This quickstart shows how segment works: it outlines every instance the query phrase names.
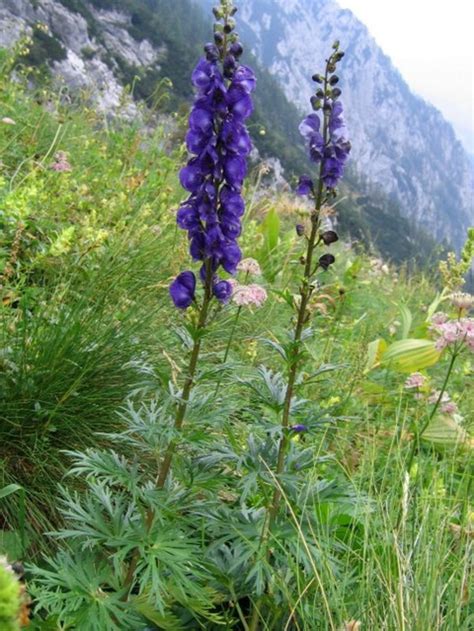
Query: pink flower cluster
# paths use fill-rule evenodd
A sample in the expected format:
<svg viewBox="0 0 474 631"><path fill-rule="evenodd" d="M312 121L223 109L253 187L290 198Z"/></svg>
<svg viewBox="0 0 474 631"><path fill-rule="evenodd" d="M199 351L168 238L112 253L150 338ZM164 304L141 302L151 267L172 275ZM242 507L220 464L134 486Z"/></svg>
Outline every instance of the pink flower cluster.
<svg viewBox="0 0 474 631"><path fill-rule="evenodd" d="M252 276L261 276L261 269L258 261L253 258L249 257L242 260L237 266L237 270L243 272Z"/></svg>
<svg viewBox="0 0 474 631"><path fill-rule="evenodd" d="M451 400L450 395L446 392L444 392L441 399L440 404L440 409L442 413L449 415L460 413L457 404ZM436 404L440 395L440 390L436 391L432 391L426 402L432 404Z"/></svg>
<svg viewBox="0 0 474 631"><path fill-rule="evenodd" d="M64 151L58 151L55 155L55 162L51 164L51 169L58 172L71 172L72 168L68 160L67 155Z"/></svg>
<svg viewBox="0 0 474 631"><path fill-rule="evenodd" d="M243 306L250 306L261 307L265 302L267 298L267 293L264 288L257 284L241 285L237 283L233 283L232 301L240 307Z"/></svg>
<svg viewBox="0 0 474 631"><path fill-rule="evenodd" d="M470 318L461 318L457 320L449 320L447 314L439 313L433 316L430 329L437 335L436 348L441 351L450 346L457 344L465 344L468 349L474 352L474 320Z"/></svg>
<svg viewBox="0 0 474 631"><path fill-rule="evenodd" d="M407 389L422 388L426 383L426 377L419 372L415 372L410 375L406 380L404 386Z"/></svg>

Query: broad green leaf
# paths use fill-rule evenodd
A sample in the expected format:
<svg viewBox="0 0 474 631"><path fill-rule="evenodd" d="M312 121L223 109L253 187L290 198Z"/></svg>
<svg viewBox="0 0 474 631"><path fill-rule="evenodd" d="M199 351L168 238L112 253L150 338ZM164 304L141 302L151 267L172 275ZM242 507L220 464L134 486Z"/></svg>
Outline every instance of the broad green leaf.
<svg viewBox="0 0 474 631"><path fill-rule="evenodd" d="M379 338L369 343L367 353L367 360L365 369L365 373L367 373L371 370L379 365L383 356L387 349L387 342L383 338Z"/></svg>
<svg viewBox="0 0 474 631"><path fill-rule="evenodd" d="M401 330L401 339L407 339L411 328L413 319L412 314L409 308L405 305L401 305L400 308L401 319L402 323Z"/></svg>
<svg viewBox="0 0 474 631"><path fill-rule="evenodd" d="M421 439L441 446L448 447L462 446L470 449L474 448L474 440L459 423L456 419L456 415L453 417L443 414L438 414L432 420L423 434Z"/></svg>
<svg viewBox="0 0 474 631"><path fill-rule="evenodd" d="M430 321L432 317L437 310L442 301L446 298L444 289L443 292L437 294L435 298L428 308L427 313L426 322Z"/></svg>
<svg viewBox="0 0 474 631"><path fill-rule="evenodd" d="M278 214L273 207L267 214L261 225L261 231L264 237L265 246L265 250L269 253L276 249L278 243L280 228L280 220Z"/></svg>
<svg viewBox="0 0 474 631"><path fill-rule="evenodd" d="M435 343L429 340L417 339L406 339L397 341L390 345L383 355L381 360L381 364L395 370L408 373L418 371L434 365L439 359L441 353L435 348Z"/></svg>

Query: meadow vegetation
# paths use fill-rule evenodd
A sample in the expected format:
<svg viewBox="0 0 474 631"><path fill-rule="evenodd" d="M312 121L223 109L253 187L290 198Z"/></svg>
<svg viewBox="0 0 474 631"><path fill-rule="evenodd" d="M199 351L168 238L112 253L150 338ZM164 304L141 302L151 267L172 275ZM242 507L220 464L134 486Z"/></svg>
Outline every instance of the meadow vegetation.
<svg viewBox="0 0 474 631"><path fill-rule="evenodd" d="M474 624L472 589L472 537L474 530L472 498L472 361L466 335L455 342L435 343L448 334L440 312L451 322L467 317L469 305L455 302L474 250L474 234L470 234L461 260L453 256L438 275L397 268L348 238L330 246L337 262L318 274L314 292L308 299L311 327L303 337L289 426L281 429L291 339L304 244L294 227L311 223L308 203L288 192L274 192L262 186L266 163L253 163L243 191L247 204L239 246L258 266L237 271L239 284L259 283L268 297L258 305L235 301L212 307L183 427L177 432L174 422L197 329L196 312L178 312L169 297L169 284L189 263L187 238L176 226L176 211L183 197L177 175L185 160L185 120L139 106L136 121L110 120L77 101L66 101L42 84L30 90L10 53L0 56L0 551L9 561L0 562L0 626L14 630L25 620L25 594L17 585L10 563L26 560L26 586L31 599L30 628L91 630L202 629L468 631ZM163 452L175 445L169 476L157 486ZM280 508L269 529L266 520L276 492ZM285 438L286 469L277 469L278 447Z"/></svg>

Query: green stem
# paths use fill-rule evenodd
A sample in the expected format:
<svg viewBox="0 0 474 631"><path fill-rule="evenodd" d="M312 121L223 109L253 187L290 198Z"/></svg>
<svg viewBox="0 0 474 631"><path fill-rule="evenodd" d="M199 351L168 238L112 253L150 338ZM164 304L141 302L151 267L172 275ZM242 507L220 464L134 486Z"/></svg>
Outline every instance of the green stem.
<svg viewBox="0 0 474 631"><path fill-rule="evenodd" d="M311 232L308 240L302 284L300 290L301 301L298 309L293 341L294 347L294 356L288 366L288 379L282 413L281 426L282 433L279 444L275 475L277 482L284 470L287 450L289 442L288 431L291 414L291 407L297 375L300 364L300 347L303 330L309 316L307 312L308 303L313 292L313 288L310 281L318 266L313 269L313 259L314 251L319 242L320 213L323 202L323 196L324 186L322 177L324 165L324 158L320 165L318 184L314 210L311 215ZM266 555L268 561L270 551L267 545L274 522L278 514L282 495L278 482L274 490L272 500L262 529L261 546L267 546ZM253 607L252 615L249 624L249 631L258 631L260 612L264 597L260 597ZM328 139L328 115L324 112L323 140L325 146ZM326 92L328 81L328 67L326 66L324 81L324 91Z"/></svg>
<svg viewBox="0 0 474 631"><path fill-rule="evenodd" d="M205 293L199 316L198 322L195 333L194 342L192 350L186 379L184 384L180 402L178 406L175 418L174 427L175 432L179 432L182 428L188 405L190 396L194 383L195 374L201 347L202 335L206 326L209 307L210 302L212 298L212 272L209 267L206 277ZM177 444L177 440L173 439L170 443L166 451L162 461L157 482L157 488L162 489L166 482L171 465L172 460Z"/></svg>
<svg viewBox="0 0 474 631"><path fill-rule="evenodd" d="M422 425L420 430L416 431L416 437L414 438L406 466L407 471L409 472L413 463L414 458L419 440L427 428L437 411L444 395L458 354L457 352L453 352L449 366L439 395L430 414Z"/></svg>
<svg viewBox="0 0 474 631"><path fill-rule="evenodd" d="M242 308L240 305L237 310L231 330L226 346L224 354L222 361L222 364L225 364L227 360L237 327L238 322ZM222 376L218 380L214 393L214 397L216 397L218 393L220 386L222 382Z"/></svg>
<svg viewBox="0 0 474 631"><path fill-rule="evenodd" d="M209 261L206 261L206 280L204 290L204 296L199 315L186 378L183 388L180 402L176 411L174 426L175 434L181 430L184 422L191 392L194 385L197 365L201 347L202 336L206 326L210 303L212 299L212 272ZM177 440L173 439L167 447L160 467L156 487L163 490L171 467L172 460L177 446ZM136 547L130 562L124 581L124 592L122 596L122 601L126 601L133 586L133 579L139 559L139 551ZM155 513L151 507L145 514L145 524L147 532L151 527Z"/></svg>
<svg viewBox="0 0 474 631"><path fill-rule="evenodd" d="M434 417L442 401L443 396L446 391L447 387L458 353L457 349L455 349L452 354L446 375L438 397L431 412L419 430L415 432L410 451L406 464L406 470L409 475L413 463L417 448L419 447L420 439ZM396 524L396 529L400 528L403 512L403 507L401 506L399 510L398 516Z"/></svg>

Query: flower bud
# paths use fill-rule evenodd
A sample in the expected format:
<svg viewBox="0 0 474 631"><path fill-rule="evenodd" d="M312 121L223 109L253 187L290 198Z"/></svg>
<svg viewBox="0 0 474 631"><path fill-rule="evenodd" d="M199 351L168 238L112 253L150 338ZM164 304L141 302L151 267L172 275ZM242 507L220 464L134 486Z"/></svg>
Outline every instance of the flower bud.
<svg viewBox="0 0 474 631"><path fill-rule="evenodd" d="M214 41L217 45L221 45L223 42L223 38L224 40L222 33L218 32L215 32L214 35Z"/></svg>
<svg viewBox="0 0 474 631"><path fill-rule="evenodd" d="M230 48L230 52L233 56L237 58L241 56L243 52L243 48L240 42L234 42Z"/></svg>
<svg viewBox="0 0 474 631"><path fill-rule="evenodd" d="M335 40L332 46L333 49L336 50L338 49L340 44L339 40Z"/></svg>
<svg viewBox="0 0 474 631"><path fill-rule="evenodd" d="M211 43L209 43L205 45L204 50L206 54L206 57L208 61L214 61L218 59L219 57L219 51L215 44Z"/></svg>
<svg viewBox="0 0 474 631"><path fill-rule="evenodd" d="M343 51L339 51L341 52L337 52L334 57L336 62L340 61L343 58L345 54Z"/></svg>
<svg viewBox="0 0 474 631"><path fill-rule="evenodd" d="M323 270L327 271L327 270L335 261L335 257L331 254L328 253L323 255L319 258L319 265Z"/></svg>
<svg viewBox="0 0 474 631"><path fill-rule="evenodd" d="M214 15L217 20L221 19L223 16L222 8L217 6L214 6L212 10Z"/></svg>
<svg viewBox="0 0 474 631"><path fill-rule="evenodd" d="M323 107L323 110L325 114L329 114L331 112L332 108L331 104L328 102L326 102Z"/></svg>
<svg viewBox="0 0 474 631"><path fill-rule="evenodd" d="M228 54L225 59L224 62L223 67L224 71L223 73L226 78L231 78L233 75L236 65L236 61L234 56L230 54Z"/></svg>
<svg viewBox="0 0 474 631"><path fill-rule="evenodd" d="M322 89L318 89L316 92L316 97L319 99L323 99L325 95L324 91Z"/></svg>
<svg viewBox="0 0 474 631"><path fill-rule="evenodd" d="M314 74L311 79L317 83L323 83L324 79L320 74Z"/></svg>
<svg viewBox="0 0 474 631"><path fill-rule="evenodd" d="M296 232L299 237L303 236L305 232L305 228L303 224L296 224L296 227L295 225Z"/></svg>
<svg viewBox="0 0 474 631"><path fill-rule="evenodd" d="M328 230L320 234L320 236L325 245L329 245L337 241L338 241L339 238L336 232L332 230Z"/></svg>
<svg viewBox="0 0 474 631"><path fill-rule="evenodd" d="M235 15L237 13L238 9L236 6L233 6L230 13L231 16Z"/></svg>
<svg viewBox="0 0 474 631"><path fill-rule="evenodd" d="M315 111L319 110L322 106L322 102L316 96L312 96L310 100L312 106Z"/></svg>
<svg viewBox="0 0 474 631"><path fill-rule="evenodd" d="M336 85L339 81L339 77L336 75L332 75L329 80L330 85L332 86Z"/></svg>
<svg viewBox="0 0 474 631"><path fill-rule="evenodd" d="M332 97L333 99L337 99L341 94L342 93L340 89L336 87L332 91Z"/></svg>

